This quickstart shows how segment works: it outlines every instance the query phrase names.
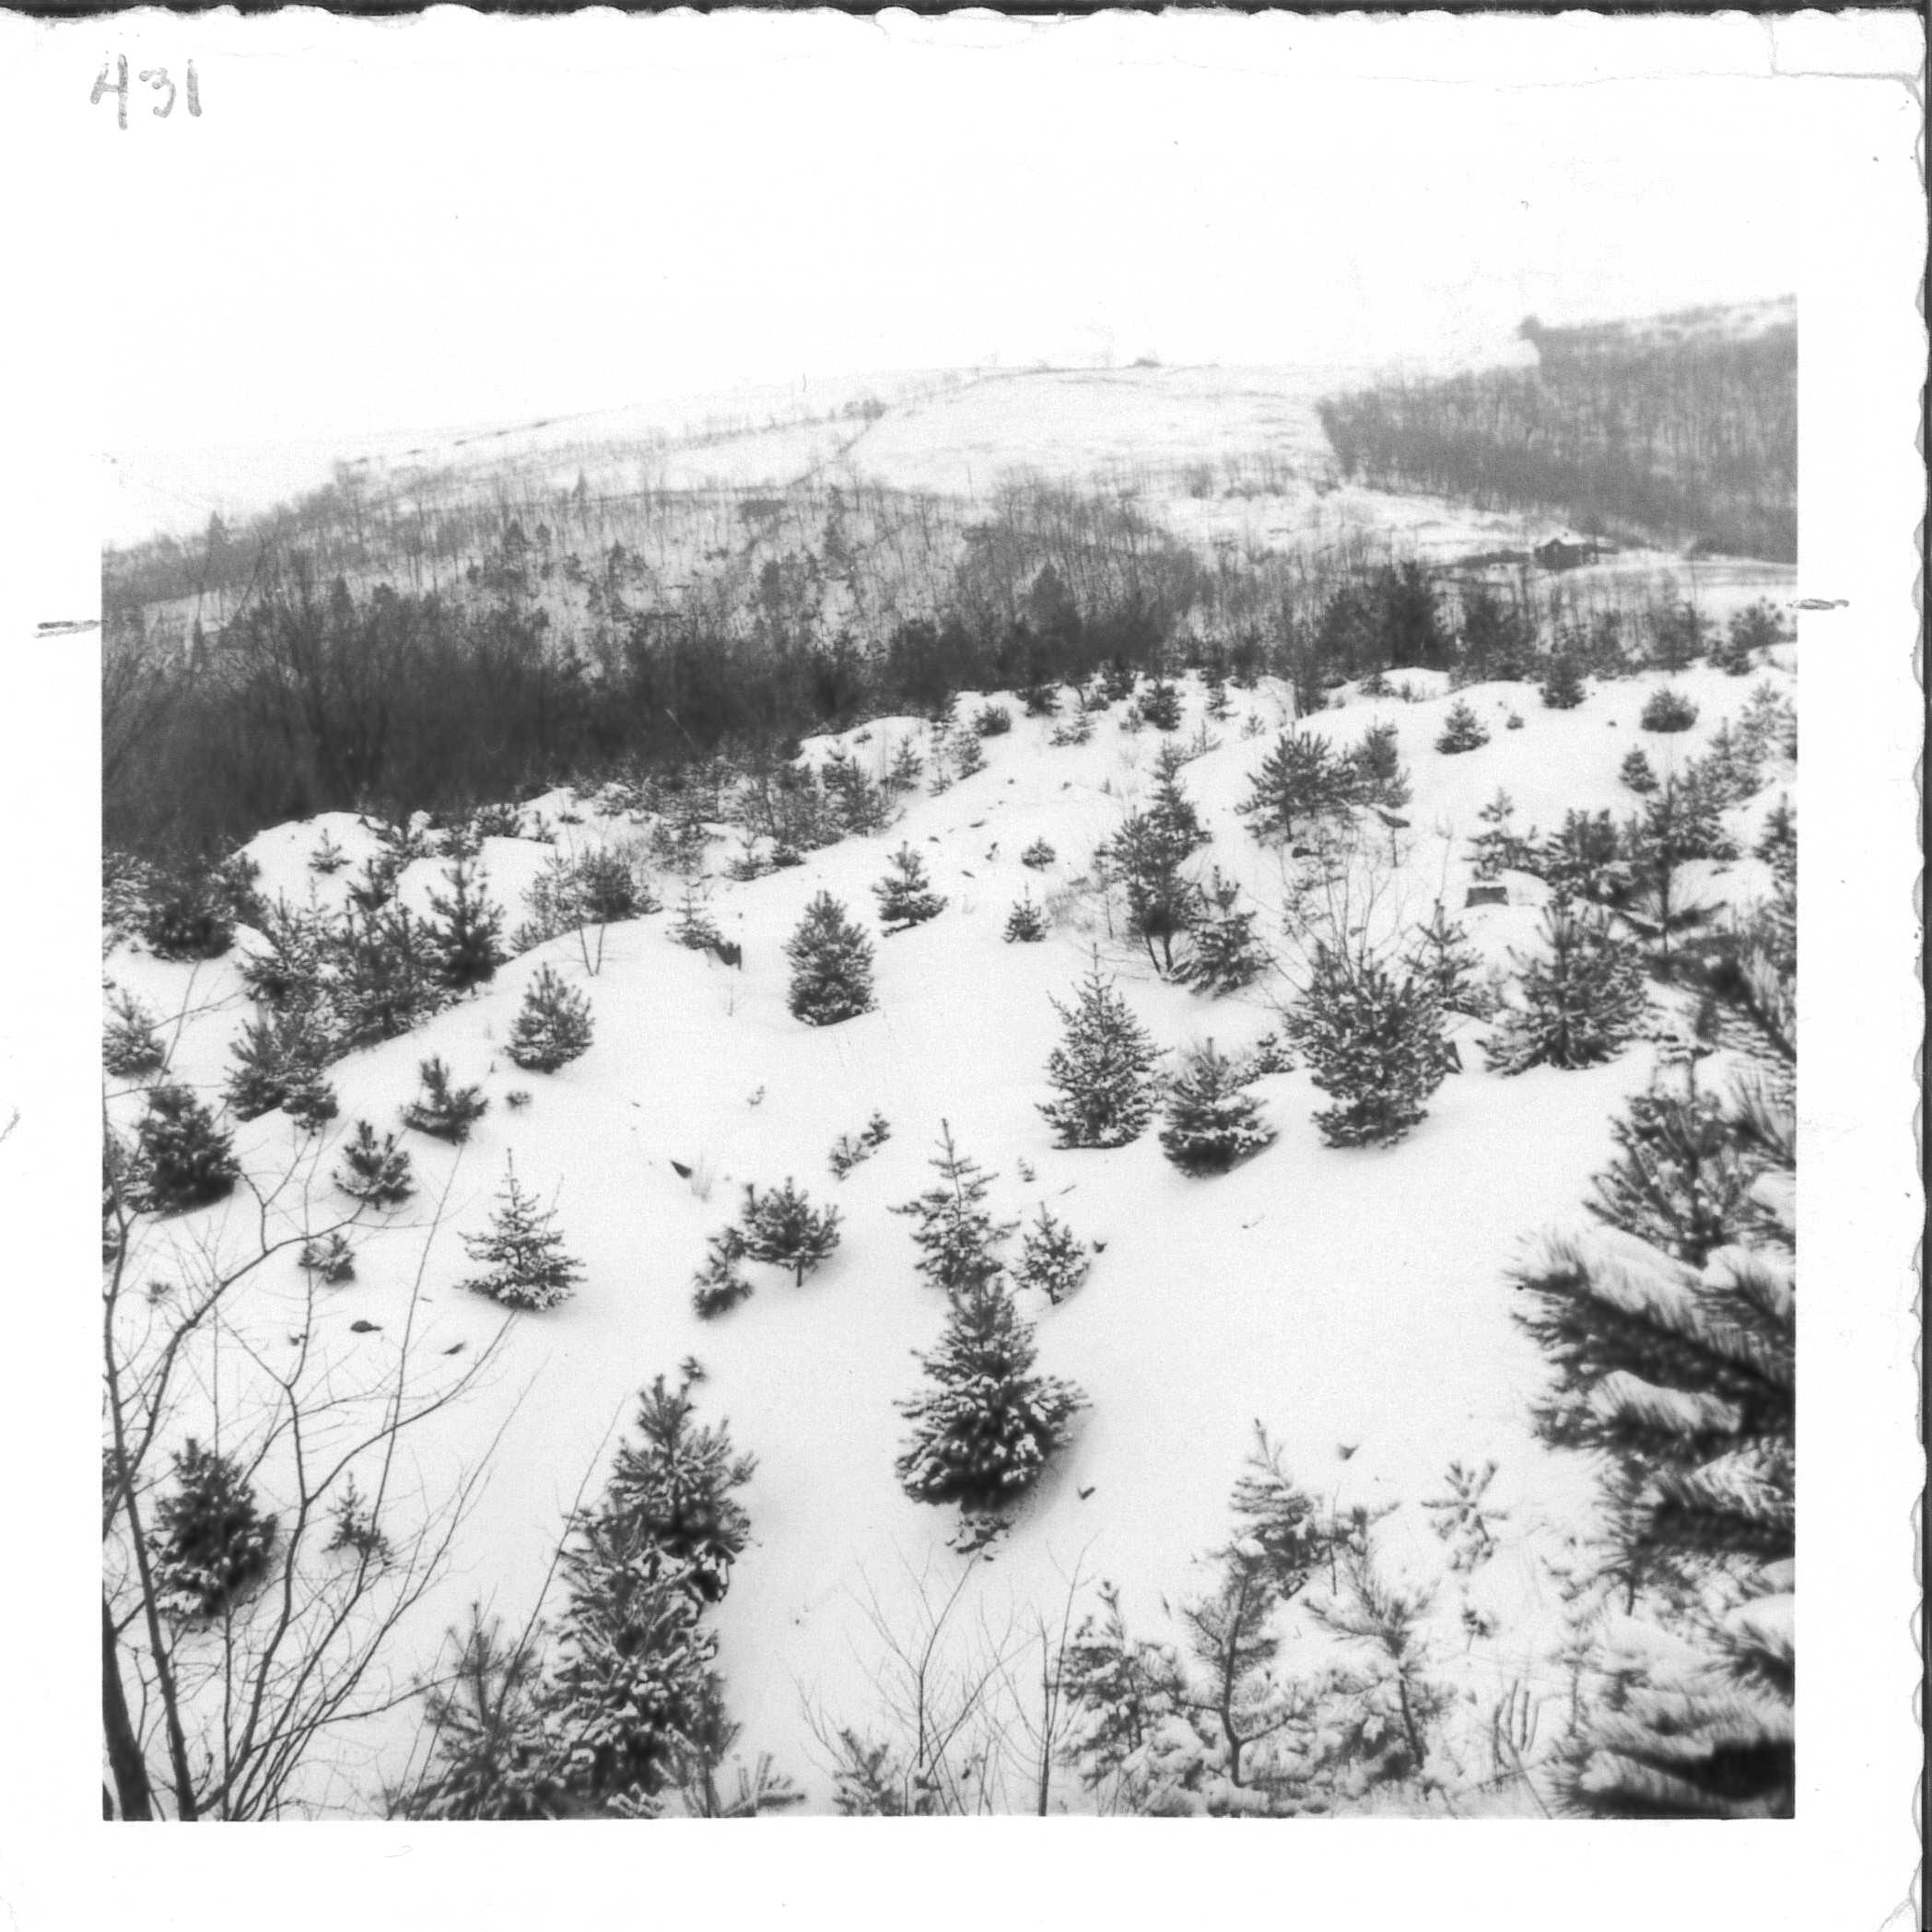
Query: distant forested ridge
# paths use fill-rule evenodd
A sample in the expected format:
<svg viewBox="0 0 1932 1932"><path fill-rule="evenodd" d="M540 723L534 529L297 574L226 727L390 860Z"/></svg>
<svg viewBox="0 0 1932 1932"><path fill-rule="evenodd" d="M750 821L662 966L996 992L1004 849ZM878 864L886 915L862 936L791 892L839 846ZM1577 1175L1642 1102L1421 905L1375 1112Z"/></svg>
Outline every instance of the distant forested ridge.
<svg viewBox="0 0 1932 1932"><path fill-rule="evenodd" d="M1520 333L1538 351L1534 368L1493 369L1426 383L1388 383L1326 401L1321 418L1343 473L1377 487L1456 496L1493 509L1550 509L1593 535L1660 538L1727 554L1793 562L1797 554L1797 325L1790 304L1758 312L1692 311L1651 322L1549 329L1527 320Z"/></svg>

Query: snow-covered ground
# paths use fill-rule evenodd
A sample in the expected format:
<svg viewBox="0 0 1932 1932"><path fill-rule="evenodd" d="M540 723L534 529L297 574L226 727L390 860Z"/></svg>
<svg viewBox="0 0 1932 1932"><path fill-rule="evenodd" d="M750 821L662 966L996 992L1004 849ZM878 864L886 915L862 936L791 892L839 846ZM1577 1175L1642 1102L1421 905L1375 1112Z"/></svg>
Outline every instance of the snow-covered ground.
<svg viewBox="0 0 1932 1932"><path fill-rule="evenodd" d="M742 1754L769 1751L822 1809L830 1800L817 1727L874 1723L884 1625L911 1635L921 1596L952 1587L954 1514L907 1502L892 1473L907 1397L943 1324L943 1299L916 1274L908 1223L888 1210L925 1188L941 1122L997 1179L993 1206L1009 1220L1046 1204L1103 1250L1083 1289L1059 1307L1026 1296L1045 1371L1074 1379L1092 1399L1072 1444L969 1580L957 1630L1013 1628L1111 1578L1134 1627L1153 1634L1228 1531L1227 1494L1261 1423L1304 1487L1341 1503L1394 1504L1383 1547L1404 1573L1441 1583L1431 1629L1475 1735L1511 1678L1556 1699L1560 1606L1548 1569L1592 1513L1589 1472L1536 1442L1528 1417L1542 1363L1512 1323L1508 1266L1524 1236L1575 1220L1622 1100L1652 1077L1646 1046L1591 1071L1487 1071L1477 1022L1459 1023L1462 1061L1417 1130L1392 1150L1326 1147L1309 1118L1322 1099L1301 1070L1259 1083L1276 1143L1224 1177L1186 1178L1148 1135L1118 1152L1060 1151L1038 1112L1057 1014L1096 952L1163 1048L1247 1045L1274 1026L1281 979L1217 1001L1162 983L1078 890L1044 945L1002 943L1010 906L1068 887L1153 779L1158 733L1124 730L1117 705L1084 745L1057 748L1015 702L1013 732L986 741L987 769L935 796L914 792L891 827L751 882L716 881L714 916L744 953L741 972L672 943L667 912L610 928L594 977L571 937L513 959L489 986L408 1036L354 1054L331 1069L342 1112L316 1143L275 1112L237 1130L237 1148L276 1226L333 1220L345 1205L327 1183L340 1141L360 1117L389 1129L432 1052L489 1095L491 1108L462 1150L412 1133L417 1197L357 1234L357 1280L323 1294L315 1344L350 1379L392 1362L402 1312L420 1268L427 1300L413 1354L446 1375L487 1342L501 1311L458 1287L509 1159L558 1220L587 1276L574 1301L515 1318L485 1381L412 1439L423 1494L487 1458L490 1473L440 1587L413 1613L390 1658L399 1680L427 1664L473 1599L518 1622L534 1609L568 1507L609 1453L641 1387L697 1357L701 1408L759 1461L744 1497L754 1528L716 1625ZM1341 745L1391 721L1414 788L1379 919L1420 921L1439 895L1498 966L1534 940L1539 884L1509 874L1510 904L1461 910L1479 809L1506 789L1521 828L1553 829L1568 808L1633 810L1617 767L1637 742L1662 771L1695 752L1758 683L1697 668L1673 679L1701 708L1695 729L1670 738L1637 730L1654 674L1596 686L1575 710L1546 710L1528 685L1468 687L1490 744L1454 757L1433 749L1450 697L1348 701L1306 721ZM919 851L948 906L938 919L877 944L877 1011L821 1031L788 1013L783 942L822 888L876 931L872 888L902 839ZM744 1185L790 1177L844 1215L842 1246L802 1287L760 1268L755 1298L716 1322L698 1320L688 1292L708 1235L732 1218ZM1243 692L1182 779L1214 837L1205 855L1261 904L1263 933L1279 934L1282 866L1234 813L1292 705L1283 688ZM251 1013L233 957L193 967L117 947L104 971L166 1019L172 1073L217 1100L232 1036ZM1472 1652L1458 1621L1463 1598L1424 1510L1449 1462L1495 1459L1506 1547L1474 1586L1499 1634ZM553 1076L519 1072L501 1049L525 985L547 963L589 994L597 1029L591 1052ZM336 898L349 872L317 879L307 861L325 830L358 862L373 837L344 817L267 830L251 844L265 896ZM555 841L488 839L481 860L510 919L550 851L638 828L549 800ZM255 1240L255 1203L244 1198L153 1229L144 1278ZM289 1256L251 1280L231 1310L239 1329L271 1360L302 1317L303 1280ZM401 1766L416 1720L407 1705L340 1748L364 1787ZM883 720L837 739L875 773L922 721ZM877 1110L891 1142L841 1183L826 1153ZM1744 859L1710 888L1740 903L1762 890L1762 867ZM1788 767L1730 822L1746 837L1792 778ZM419 860L403 885L420 906L442 867ZM239 1400L250 1370L233 1351L217 1370ZM1188 679L1183 740L1201 722L1202 690ZM1019 861L1039 837L1059 855L1043 874Z"/></svg>

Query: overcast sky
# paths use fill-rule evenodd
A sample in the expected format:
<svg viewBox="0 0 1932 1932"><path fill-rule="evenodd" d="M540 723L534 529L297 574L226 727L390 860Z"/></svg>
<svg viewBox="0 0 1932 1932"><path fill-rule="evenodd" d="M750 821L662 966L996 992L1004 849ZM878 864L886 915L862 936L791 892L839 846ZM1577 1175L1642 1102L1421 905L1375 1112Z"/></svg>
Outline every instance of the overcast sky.
<svg viewBox="0 0 1932 1932"><path fill-rule="evenodd" d="M1570 320L1783 293L1794 287L1786 215L1807 159L1795 88L1765 78L1776 52L1761 23L1643 19L1350 22L1130 17L1055 23L787 17L674 21L212 19L138 24L126 35L137 66L198 50L202 118L144 123L149 95L104 154L123 224L112 273L132 326L101 378L108 447L126 458L277 438L353 446L369 432L567 413L755 381L1035 357L1293 363L1480 355L1505 343L1524 313ZM111 521L144 524L154 505L128 496Z"/></svg>

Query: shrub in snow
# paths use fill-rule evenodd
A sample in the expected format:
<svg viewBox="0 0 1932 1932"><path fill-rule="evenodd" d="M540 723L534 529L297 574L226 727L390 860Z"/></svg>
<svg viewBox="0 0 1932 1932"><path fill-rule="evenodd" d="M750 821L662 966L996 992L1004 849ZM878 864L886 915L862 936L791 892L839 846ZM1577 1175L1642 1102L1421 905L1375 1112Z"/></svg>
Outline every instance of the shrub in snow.
<svg viewBox="0 0 1932 1932"><path fill-rule="evenodd" d="M970 1516L990 1516L1016 1501L1042 1474L1051 1455L1066 1441L1073 1416L1086 1399L1073 1384L1033 1373L1036 1352L1031 1326L1018 1313L1009 1294L996 1282L963 1293L950 1303L945 1331L934 1351L921 1359L930 1387L897 1405L912 1425L911 1436L894 1466L902 1488L915 1502L957 1505Z"/></svg>
<svg viewBox="0 0 1932 1932"><path fill-rule="evenodd" d="M811 1025L832 1025L871 1010L873 1003L872 977L873 955L872 943L848 917L844 907L823 890L809 904L800 924L786 943L785 954L792 970L787 1002L793 1015Z"/></svg>
<svg viewBox="0 0 1932 1932"><path fill-rule="evenodd" d="M117 989L112 1003L111 1017L104 1032L102 1060L106 1071L116 1077L133 1079L162 1070L167 1056L157 1036L152 1013L127 990Z"/></svg>
<svg viewBox="0 0 1932 1932"><path fill-rule="evenodd" d="M921 857L907 844L903 844L889 859L889 873L872 887L883 929L888 935L932 919L945 907L947 899L933 893Z"/></svg>
<svg viewBox="0 0 1932 1932"><path fill-rule="evenodd" d="M1343 763L1336 758L1325 739L1293 729L1281 734L1251 780L1249 796L1236 807L1237 813L1249 819L1252 835L1261 840L1291 838L1300 825L1345 809L1351 793L1350 775Z"/></svg>
<svg viewBox="0 0 1932 1932"><path fill-rule="evenodd" d="M1542 953L1523 965L1516 992L1521 1003L1505 1011L1484 1047L1490 1064L1505 1073L1516 1073L1538 1064L1574 1069L1610 1060L1630 1040L1643 1018L1646 1003L1642 970L1630 948L1611 936L1605 915L1558 900L1544 910Z"/></svg>
<svg viewBox="0 0 1932 1932"><path fill-rule="evenodd" d="M1674 673L1684 669L1708 651L1713 626L1711 621L1700 614L1692 603L1685 602L1651 612L1651 648L1649 662L1657 668Z"/></svg>
<svg viewBox="0 0 1932 1932"><path fill-rule="evenodd" d="M1054 864L1057 856L1054 848L1043 837L1038 837L1027 846L1020 854L1020 862L1030 869L1044 870Z"/></svg>
<svg viewBox="0 0 1932 1932"><path fill-rule="evenodd" d="M235 919L229 899L217 875L200 867L158 874L151 884L140 927L141 936L158 958L191 960L210 959L226 954L233 942Z"/></svg>
<svg viewBox="0 0 1932 1932"><path fill-rule="evenodd" d="M1732 615L1725 642L1712 653L1712 662L1734 676L1748 675L1756 665L1758 652L1791 639L1792 634L1781 618L1768 604L1761 600Z"/></svg>
<svg viewBox="0 0 1932 1932"><path fill-rule="evenodd" d="M1178 729L1181 720L1180 697L1176 685L1164 675L1157 675L1140 697L1137 708L1140 720L1149 727L1165 732Z"/></svg>
<svg viewBox="0 0 1932 1932"><path fill-rule="evenodd" d="M1002 938L1007 943L1040 943L1046 938L1046 923L1040 908L1035 905L1028 894L1012 907L1002 931Z"/></svg>
<svg viewBox="0 0 1932 1932"><path fill-rule="evenodd" d="M451 1086L450 1071L439 1056L419 1063L421 1091L417 1098L406 1104L402 1113L406 1127L454 1142L466 1142L473 1125L487 1111L488 1103L478 1085Z"/></svg>
<svg viewBox="0 0 1932 1932"><path fill-rule="evenodd" d="M1091 1268L1091 1250L1066 1224L1056 1220L1043 1202L1036 1221L1024 1231L1021 1256L1012 1271L1017 1284L1042 1292L1055 1306L1065 1300L1082 1285Z"/></svg>
<svg viewBox="0 0 1932 1932"><path fill-rule="evenodd" d="M550 1072L581 1056L591 1046L592 1030L590 1003L583 993L569 987L547 963L526 989L523 1002L505 1047L509 1057L520 1069Z"/></svg>
<svg viewBox="0 0 1932 1932"><path fill-rule="evenodd" d="M895 1207L892 1212L914 1218L914 1241L920 1252L919 1270L930 1282L954 1295L981 1286L999 1273L1001 1265L993 1251L1013 1232L1016 1223L995 1223L985 1204L993 1177L983 1172L972 1159L958 1153L948 1124L943 1121L939 1153L928 1163L940 1175L939 1184L912 1200Z"/></svg>
<svg viewBox="0 0 1932 1932"><path fill-rule="evenodd" d="M975 716L972 721L972 730L977 736L982 738L1004 734L1010 732L1012 724L1011 713L1005 707L995 704L989 704L983 707Z"/></svg>
<svg viewBox="0 0 1932 1932"><path fill-rule="evenodd" d="M1452 755L1471 751L1488 743L1490 735L1467 701L1458 699L1446 715L1444 728L1434 743L1438 753Z"/></svg>
<svg viewBox="0 0 1932 1932"><path fill-rule="evenodd" d="M312 1012L292 1008L275 1018L259 1017L249 1024L229 1049L234 1061L226 1089L228 1105L239 1119L247 1121L280 1107L293 1118L311 1129L334 1117L338 1103L322 1070L329 1046Z"/></svg>
<svg viewBox="0 0 1932 1932"><path fill-rule="evenodd" d="M336 1185L352 1197L378 1208L393 1206L408 1199L415 1190L411 1159L406 1150L398 1147L394 1134L385 1133L379 1142L372 1125L365 1119L357 1121L355 1132L345 1144L335 1177Z"/></svg>
<svg viewBox="0 0 1932 1932"><path fill-rule="evenodd" d="M229 1132L218 1127L200 1099L185 1087L170 1084L150 1088L146 1097L146 1110L137 1129L138 1165L146 1203L160 1213L181 1212L211 1203L230 1194L240 1175Z"/></svg>
<svg viewBox="0 0 1932 1932"><path fill-rule="evenodd" d="M304 1270L314 1274L326 1284L336 1285L355 1278L354 1253L351 1245L339 1231L324 1236L311 1237L304 1241L299 1255L299 1265Z"/></svg>
<svg viewBox="0 0 1932 1932"><path fill-rule="evenodd" d="M248 1478L237 1460L204 1447L192 1436L172 1457L172 1483L157 1506L153 1553L155 1582L163 1605L179 1619L210 1619L230 1609L267 1575L275 1543L277 1518L262 1514Z"/></svg>
<svg viewBox="0 0 1932 1932"><path fill-rule="evenodd" d="M798 1286L838 1247L840 1214L836 1208L814 1209L807 1195L789 1177L781 1187L761 1195L748 1183L741 1220L744 1254L753 1259L790 1269Z"/></svg>
<svg viewBox="0 0 1932 1932"><path fill-rule="evenodd" d="M843 1179L855 1167L870 1158L891 1136L890 1125L882 1115L875 1111L857 1137L841 1133L834 1144L829 1159L829 1164L836 1178Z"/></svg>
<svg viewBox="0 0 1932 1932"><path fill-rule="evenodd" d="M319 874L330 875L342 869L347 862L344 850L328 831L324 830L309 861L309 870Z"/></svg>
<svg viewBox="0 0 1932 1932"><path fill-rule="evenodd" d="M1524 720L1520 714L1511 710L1505 718L1505 728L1512 731L1524 729Z"/></svg>
<svg viewBox="0 0 1932 1932"><path fill-rule="evenodd" d="M1218 995L1240 990L1257 980L1270 966L1270 956L1254 933L1256 910L1238 910L1239 888L1233 881L1224 881L1216 868L1192 926L1193 951L1175 974L1177 980L1200 991Z"/></svg>
<svg viewBox="0 0 1932 1932"><path fill-rule="evenodd" d="M463 1287L521 1310L544 1310L570 1297L582 1276L582 1267L564 1250L562 1235L555 1226L555 1210L542 1211L518 1183L512 1162L507 1164L506 1179L487 1233L463 1238L472 1261L486 1264L486 1272L463 1282Z"/></svg>
<svg viewBox="0 0 1932 1932"><path fill-rule="evenodd" d="M1160 1142L1170 1161L1186 1172L1196 1174L1225 1172L1240 1160L1270 1144L1276 1131L1263 1120L1258 1105L1242 1084L1241 1071L1215 1049L1212 1041L1189 1054L1170 1087Z"/></svg>
<svg viewBox="0 0 1932 1932"><path fill-rule="evenodd" d="M1059 748L1085 744L1093 736L1093 719L1088 711L1083 708L1063 721L1056 724L1049 734L1049 745Z"/></svg>
<svg viewBox="0 0 1932 1932"><path fill-rule="evenodd" d="M1288 1014L1289 1032L1306 1060L1315 1084L1337 1102L1314 1117L1327 1142L1339 1146L1392 1143L1425 1117L1427 1100L1455 1064L1443 1031L1443 1010L1429 979L1410 969L1398 974L1375 957L1318 945L1307 989Z"/></svg>
<svg viewBox="0 0 1932 1932"><path fill-rule="evenodd" d="M326 917L316 907L291 907L283 897L266 911L254 941L238 963L250 996L264 1007L279 1013L296 1007L317 1008L323 1002L325 971L340 943Z"/></svg>
<svg viewBox="0 0 1932 1932"><path fill-rule="evenodd" d="M502 937L503 913L487 896L486 882L468 859L459 859L444 873L448 892L429 895L433 918L427 933L431 957L442 984L458 994L491 978L506 956Z"/></svg>
<svg viewBox="0 0 1932 1932"><path fill-rule="evenodd" d="M959 743L954 755L954 778L963 779L978 774L986 768L986 758L981 741L978 735L968 735Z"/></svg>
<svg viewBox="0 0 1932 1932"><path fill-rule="evenodd" d="M372 1508L362 1496L352 1473L334 1505L332 1534L325 1547L325 1553L346 1551L364 1563L379 1565L386 1564L392 1556L388 1538L377 1523Z"/></svg>
<svg viewBox="0 0 1932 1932"><path fill-rule="evenodd" d="M709 1320L735 1306L753 1294L753 1287L738 1267L747 1251L744 1237L735 1226L713 1235L708 1240L706 1259L694 1277L692 1304L700 1318Z"/></svg>
<svg viewBox="0 0 1932 1932"><path fill-rule="evenodd" d="M1574 708L1581 704L1587 696L1581 668L1575 657L1568 651L1559 650L1550 660L1540 687L1541 701L1546 708L1561 709Z"/></svg>
<svg viewBox="0 0 1932 1932"><path fill-rule="evenodd" d="M1061 1147L1106 1147L1124 1146L1138 1137L1152 1118L1154 1106L1152 1073L1156 1053L1152 1040L1096 965L1092 968L1071 1009L1052 1001L1065 1026L1062 1043L1050 1054L1046 1077L1060 1097L1039 1107Z"/></svg>
<svg viewBox="0 0 1932 1932"><path fill-rule="evenodd" d="M1661 686L1646 700L1640 714L1640 725L1645 730L1661 733L1673 733L1688 730L1696 722L1699 708L1685 695L1669 686Z"/></svg>
<svg viewBox="0 0 1932 1932"><path fill-rule="evenodd" d="M1643 746L1633 746L1621 764L1620 774L1622 781L1629 790L1641 795L1656 791L1658 780Z"/></svg>

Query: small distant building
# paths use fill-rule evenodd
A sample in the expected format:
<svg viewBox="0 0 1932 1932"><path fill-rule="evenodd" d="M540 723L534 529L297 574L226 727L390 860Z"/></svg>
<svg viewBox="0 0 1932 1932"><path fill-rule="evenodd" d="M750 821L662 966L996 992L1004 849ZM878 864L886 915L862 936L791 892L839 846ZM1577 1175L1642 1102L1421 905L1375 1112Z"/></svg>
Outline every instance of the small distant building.
<svg viewBox="0 0 1932 1932"><path fill-rule="evenodd" d="M1583 536L1574 532L1563 531L1553 533L1534 547L1531 554L1540 568L1551 571L1567 570L1596 561L1602 556L1614 553L1616 546L1603 540Z"/></svg>

